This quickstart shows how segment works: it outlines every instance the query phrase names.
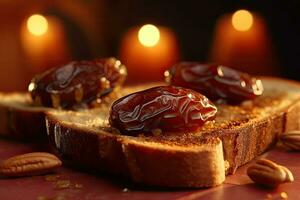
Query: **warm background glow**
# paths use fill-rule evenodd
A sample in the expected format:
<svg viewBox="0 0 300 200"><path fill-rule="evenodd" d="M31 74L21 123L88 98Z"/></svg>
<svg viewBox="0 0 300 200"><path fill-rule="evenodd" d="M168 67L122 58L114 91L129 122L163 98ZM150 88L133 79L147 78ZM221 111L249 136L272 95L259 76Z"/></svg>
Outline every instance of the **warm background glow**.
<svg viewBox="0 0 300 200"><path fill-rule="evenodd" d="M262 17L257 12L249 12L245 10L240 10L236 12L224 15L217 21L214 38L211 49L210 63L221 63L226 66L229 66L241 71L256 75L262 75L277 74L277 62L276 57L272 49L272 42L269 36L266 23Z"/></svg>
<svg viewBox="0 0 300 200"><path fill-rule="evenodd" d="M43 16L38 14L33 14L35 15L30 16L27 21L27 28L30 33L36 36L40 36L46 33L48 29L48 23L47 19Z"/></svg>
<svg viewBox="0 0 300 200"><path fill-rule="evenodd" d="M152 47L156 45L159 41L160 37L160 33L158 28L156 26L149 24L148 24L141 27L138 33L138 38L140 43L145 46L148 47Z"/></svg>
<svg viewBox="0 0 300 200"><path fill-rule="evenodd" d="M235 12L232 17L232 24L235 29L239 31L246 31L250 29L253 23L253 17L251 13L249 11L245 10L239 10Z"/></svg>
<svg viewBox="0 0 300 200"><path fill-rule="evenodd" d="M56 17L50 16L44 17L40 15L32 15L31 17L25 18L21 26L20 38L22 47L26 61L32 74L39 73L45 70L58 65L66 63L70 61L69 52L69 48L67 45L66 33L63 25L61 20Z"/></svg>
<svg viewBox="0 0 300 200"><path fill-rule="evenodd" d="M156 27L152 25L148 26L140 26L129 29L124 35L120 45L120 59L122 63L126 65L128 73L127 83L135 83L149 81L163 81L164 77L163 76L164 71L175 63L179 61L179 49L175 33L170 29L162 26Z"/></svg>

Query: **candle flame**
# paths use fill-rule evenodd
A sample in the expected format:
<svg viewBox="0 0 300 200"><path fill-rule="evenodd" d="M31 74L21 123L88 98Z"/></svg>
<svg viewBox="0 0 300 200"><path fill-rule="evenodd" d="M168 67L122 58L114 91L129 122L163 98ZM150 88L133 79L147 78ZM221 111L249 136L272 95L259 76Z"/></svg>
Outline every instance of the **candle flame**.
<svg viewBox="0 0 300 200"><path fill-rule="evenodd" d="M47 19L43 16L39 14L33 14L35 15L31 15L27 20L27 28L30 33L36 36L40 36L45 34L48 30L48 23Z"/></svg>
<svg viewBox="0 0 300 200"><path fill-rule="evenodd" d="M245 31L249 30L252 27L253 23L253 17L251 13L249 11L245 10L237 10L232 16L232 24L235 29L239 31Z"/></svg>
<svg viewBox="0 0 300 200"><path fill-rule="evenodd" d="M152 47L156 45L159 42L160 38L160 33L159 29L155 26L151 24L147 24L143 26L142 26L138 32L138 39L140 43L144 46L148 47Z"/></svg>

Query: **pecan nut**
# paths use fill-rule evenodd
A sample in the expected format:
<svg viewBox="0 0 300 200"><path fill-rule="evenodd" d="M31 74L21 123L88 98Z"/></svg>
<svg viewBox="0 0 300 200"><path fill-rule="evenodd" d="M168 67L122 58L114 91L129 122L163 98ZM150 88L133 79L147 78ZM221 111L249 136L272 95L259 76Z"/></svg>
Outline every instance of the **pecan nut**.
<svg viewBox="0 0 300 200"><path fill-rule="evenodd" d="M41 152L37 152L35 153L31 153L15 156L8 159L4 161L0 164L0 174L5 176L12 177L28 176L45 174L50 172L54 170L56 168L61 166L62 162L55 156L53 154Z"/></svg>
<svg viewBox="0 0 300 200"><path fill-rule="evenodd" d="M287 132L281 135L279 139L284 147L290 150L295 151L300 151L300 132L299 130L295 130L293 131Z"/></svg>
<svg viewBox="0 0 300 200"><path fill-rule="evenodd" d="M280 184L288 182L292 182L295 180L294 179L293 175L289 169L283 166L277 164L267 159L258 159L255 164L251 166L247 169L247 173L248 175L255 183L269 187L275 187L279 185Z"/></svg>

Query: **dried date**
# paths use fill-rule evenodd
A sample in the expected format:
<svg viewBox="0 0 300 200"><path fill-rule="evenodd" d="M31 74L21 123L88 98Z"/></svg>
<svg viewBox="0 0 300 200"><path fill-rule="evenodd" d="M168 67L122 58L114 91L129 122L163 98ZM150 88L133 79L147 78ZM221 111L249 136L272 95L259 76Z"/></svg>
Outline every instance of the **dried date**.
<svg viewBox="0 0 300 200"><path fill-rule="evenodd" d="M61 108L72 108L75 106L87 104L110 93L115 87L122 85L126 77L126 69L124 65L122 65L120 61L113 58L106 58L104 59L97 59L90 61L75 61L59 68L53 68L45 72L34 77L29 85L28 89L35 104L48 107Z"/></svg>
<svg viewBox="0 0 300 200"><path fill-rule="evenodd" d="M230 101L231 102L237 102L249 99L253 99L259 96L263 93L263 86L261 80L252 77L248 74L237 71L228 67L223 66L219 65L214 65L202 64L195 62L183 62L175 65L168 71L165 72L166 81L173 85L189 88L199 92L205 95L212 100L216 100L222 98Z"/></svg>
<svg viewBox="0 0 300 200"><path fill-rule="evenodd" d="M125 96L114 102L111 108L109 121L112 127L119 129L122 134L135 135L141 133L152 133L154 134L163 131L192 131L196 130L203 125L206 121L214 119L217 111L217 109L211 101L199 93L192 90L173 86L161 86L152 88Z"/></svg>

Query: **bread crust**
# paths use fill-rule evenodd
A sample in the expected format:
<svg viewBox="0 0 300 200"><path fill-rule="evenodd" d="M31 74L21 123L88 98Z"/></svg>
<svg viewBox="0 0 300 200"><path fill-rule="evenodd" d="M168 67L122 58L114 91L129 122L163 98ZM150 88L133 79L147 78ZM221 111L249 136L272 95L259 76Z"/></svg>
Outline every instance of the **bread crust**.
<svg viewBox="0 0 300 200"><path fill-rule="evenodd" d="M219 135L219 137L222 141L224 148L224 155L225 159L229 162L229 167L226 173L230 174L234 174L237 168L243 165L273 146L276 142L279 134L283 133L283 114L278 116L272 117L256 123L257 124L250 124L231 130L225 132Z"/></svg>
<svg viewBox="0 0 300 200"><path fill-rule="evenodd" d="M179 187L209 187L221 184L225 179L225 169L222 148L222 144L219 140L216 144L205 144L197 150L186 149L180 150L176 148L172 149L160 148L155 147L142 143L130 140L123 143L123 149L130 171L131 179L137 182L140 182L158 186Z"/></svg>
<svg viewBox="0 0 300 200"><path fill-rule="evenodd" d="M300 98L298 98L284 110L274 115L268 117L261 121L255 123L242 126L237 129L228 132L219 136L223 143L224 151L224 155L225 159L229 162L229 167L226 173L229 174L234 174L237 168L245 164L275 145L279 135L285 132L292 130L300 130ZM263 80L272 80L280 82L283 84L286 83L290 85L300 89L300 85L299 82L271 77L264 77Z"/></svg>
<svg viewBox="0 0 300 200"><path fill-rule="evenodd" d="M15 96L26 99L28 94L24 93L10 93L8 94L0 94L0 136L15 139L29 141L44 139L46 138L45 113L46 109L41 107L33 108L26 103L16 101L15 103L11 102L7 103L7 99L5 102L3 101L3 96L5 96L4 98L14 100Z"/></svg>

